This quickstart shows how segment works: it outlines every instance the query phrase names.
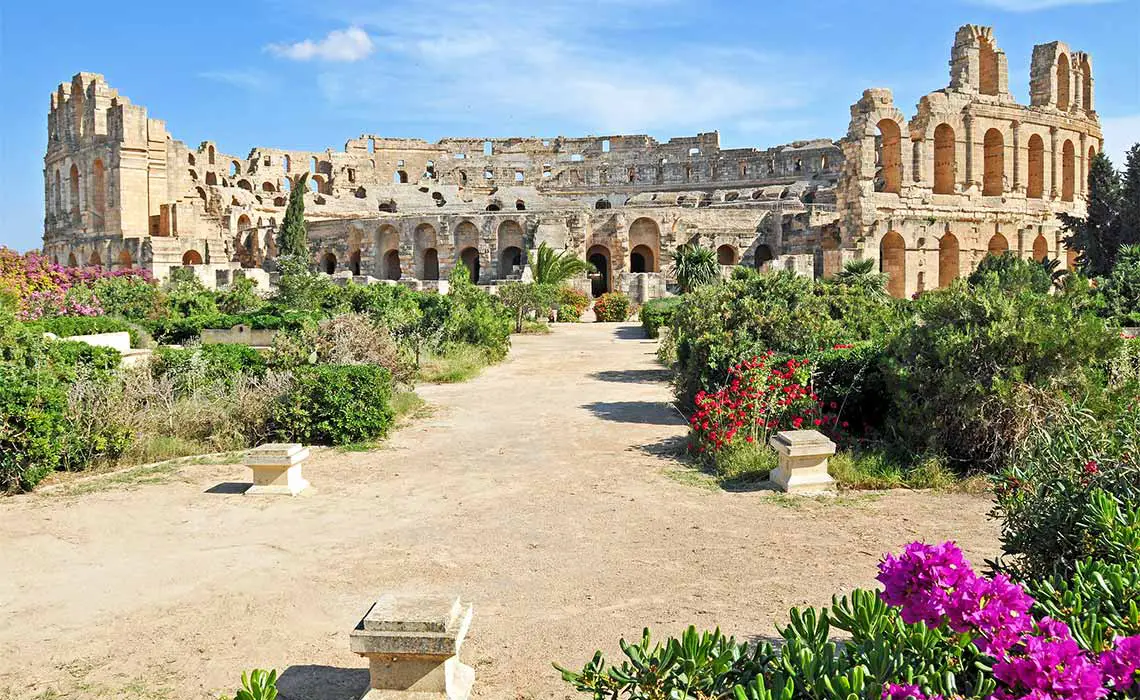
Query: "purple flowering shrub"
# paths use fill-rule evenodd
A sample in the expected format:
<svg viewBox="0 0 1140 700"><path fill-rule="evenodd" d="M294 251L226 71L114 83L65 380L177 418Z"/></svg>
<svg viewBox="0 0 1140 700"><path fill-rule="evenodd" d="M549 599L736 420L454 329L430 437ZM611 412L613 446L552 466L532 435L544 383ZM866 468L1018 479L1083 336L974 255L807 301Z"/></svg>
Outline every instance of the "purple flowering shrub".
<svg viewBox="0 0 1140 700"><path fill-rule="evenodd" d="M47 317L68 315L81 316L102 316L103 309L95 295L79 290L100 280L127 277L151 281L150 272L141 269L109 270L96 267L79 268L62 266L37 253L20 254L0 245L0 296L13 298L17 306L17 316L22 320L36 320Z"/></svg>

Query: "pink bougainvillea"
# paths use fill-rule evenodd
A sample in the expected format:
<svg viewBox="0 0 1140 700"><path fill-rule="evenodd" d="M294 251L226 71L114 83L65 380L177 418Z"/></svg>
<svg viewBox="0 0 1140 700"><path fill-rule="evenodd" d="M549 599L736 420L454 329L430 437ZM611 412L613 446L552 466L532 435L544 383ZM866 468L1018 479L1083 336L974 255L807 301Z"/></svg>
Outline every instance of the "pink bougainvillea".
<svg viewBox="0 0 1140 700"><path fill-rule="evenodd" d="M148 281L153 278L148 271L139 269L108 270L98 267L79 268L62 266L37 253L20 254L6 247L0 247L0 295L9 296L15 300L19 317L28 320L57 315L97 316L104 312L95 296L87 294L78 298L67 294L75 286L115 277L139 277Z"/></svg>

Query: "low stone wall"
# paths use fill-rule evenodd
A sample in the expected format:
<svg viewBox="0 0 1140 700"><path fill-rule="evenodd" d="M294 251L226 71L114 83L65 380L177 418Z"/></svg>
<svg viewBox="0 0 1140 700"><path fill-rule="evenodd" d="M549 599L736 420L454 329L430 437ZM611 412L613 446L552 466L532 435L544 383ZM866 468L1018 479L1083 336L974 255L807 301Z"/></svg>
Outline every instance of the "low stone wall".
<svg viewBox="0 0 1140 700"><path fill-rule="evenodd" d="M253 329L243 323L228 329L202 329L201 334L201 343L206 344L241 344L259 347L267 347L272 345L278 331L265 329Z"/></svg>
<svg viewBox="0 0 1140 700"><path fill-rule="evenodd" d="M125 332L117 332L72 336L67 337L62 339L71 341L82 342L92 346L112 348L124 354L131 350L130 337L130 333Z"/></svg>

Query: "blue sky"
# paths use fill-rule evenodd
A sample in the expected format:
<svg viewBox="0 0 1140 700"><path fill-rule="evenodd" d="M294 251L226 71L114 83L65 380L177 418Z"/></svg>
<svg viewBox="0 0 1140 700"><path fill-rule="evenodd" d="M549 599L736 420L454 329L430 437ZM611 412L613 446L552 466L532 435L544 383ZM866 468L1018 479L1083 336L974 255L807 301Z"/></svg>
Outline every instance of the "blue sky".
<svg viewBox="0 0 1140 700"><path fill-rule="evenodd" d="M801 138L841 137L846 129L850 106L867 86L890 87L908 118L919 96L947 85L949 51L956 28L965 23L992 25L1009 61L1011 89L1019 102L1027 102L1028 65L1033 44L1057 40L1093 54L1097 104L1112 156L1140 138L1140 0L921 0L878 2L859 0L400 0L248 0L138 3L108 1L5 3L0 15L0 243L23 249L37 246L42 234L42 163L50 92L78 71L102 72L113 87L166 123L171 135L192 145L213 138L225 151L243 155L256 145L322 150L365 132L398 137L574 135L645 132L660 138L719 129L723 146L770 146Z"/></svg>

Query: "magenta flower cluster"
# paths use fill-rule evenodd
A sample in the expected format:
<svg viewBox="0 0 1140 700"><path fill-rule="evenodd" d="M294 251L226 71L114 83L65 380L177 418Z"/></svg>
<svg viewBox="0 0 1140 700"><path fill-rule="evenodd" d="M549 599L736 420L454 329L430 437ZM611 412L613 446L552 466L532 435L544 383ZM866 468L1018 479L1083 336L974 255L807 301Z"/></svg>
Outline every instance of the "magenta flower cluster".
<svg viewBox="0 0 1140 700"><path fill-rule="evenodd" d="M19 306L20 319L33 320L46 316L65 315L95 316L103 313L101 306L92 294L81 300L70 298L67 292L74 287L103 279L121 277L136 277L149 282L153 279L149 271L140 269L125 269L107 270L100 267L64 267L37 253L20 254L5 247L0 247L0 295L8 293L14 296Z"/></svg>
<svg viewBox="0 0 1140 700"><path fill-rule="evenodd" d="M1111 690L1123 692L1132 688L1140 668L1140 636L1118 639L1114 648L1095 661L1077 645L1065 623L1045 618L1036 621L1030 613L1034 601L1020 586L1001 575L988 578L976 574L956 544L949 542L933 545L917 542L909 544L899 556L886 555L880 564L878 580L885 586L879 595L885 603L898 607L904 622L924 624L934 629L943 627L972 639L980 650L994 657L993 673L1000 686L989 700L1099 700ZM910 685L888 684L882 691L883 700L942 700Z"/></svg>

